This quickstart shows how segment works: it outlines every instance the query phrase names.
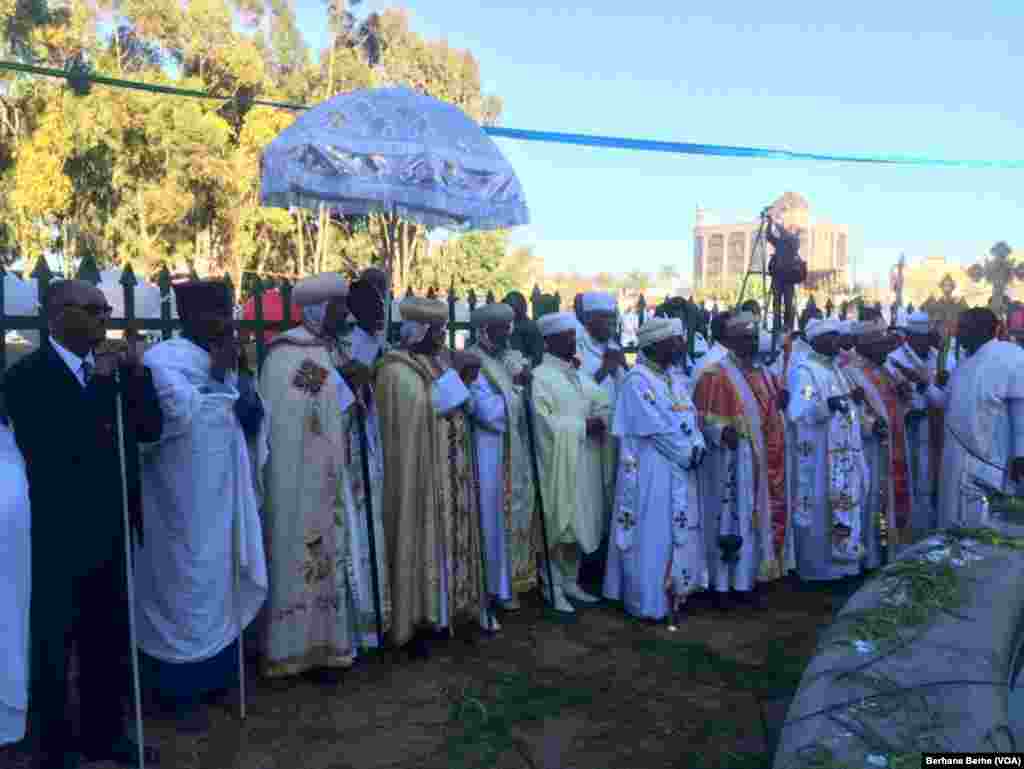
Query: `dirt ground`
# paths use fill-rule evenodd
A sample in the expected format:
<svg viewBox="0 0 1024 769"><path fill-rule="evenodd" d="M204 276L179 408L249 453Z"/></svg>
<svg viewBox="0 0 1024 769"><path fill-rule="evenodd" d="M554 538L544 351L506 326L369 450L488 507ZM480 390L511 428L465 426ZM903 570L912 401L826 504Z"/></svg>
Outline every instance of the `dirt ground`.
<svg viewBox="0 0 1024 769"><path fill-rule="evenodd" d="M784 581L767 587L765 609L744 608L722 613L697 596L677 633L664 626L635 621L611 604L580 610L573 621L563 621L542 606L538 594L528 596L521 611L503 618L503 631L490 638L468 628L435 648L429 660L397 663L390 653L363 658L339 684L325 685L302 679L272 683L249 678L247 720L240 723L236 704L211 707L211 731L199 737L176 735L173 724L150 715L145 722L147 740L161 747L163 769L617 769L769 769L777 732L818 636L856 585L833 591L808 590ZM26 767L24 755L16 748L0 753L0 767Z"/></svg>

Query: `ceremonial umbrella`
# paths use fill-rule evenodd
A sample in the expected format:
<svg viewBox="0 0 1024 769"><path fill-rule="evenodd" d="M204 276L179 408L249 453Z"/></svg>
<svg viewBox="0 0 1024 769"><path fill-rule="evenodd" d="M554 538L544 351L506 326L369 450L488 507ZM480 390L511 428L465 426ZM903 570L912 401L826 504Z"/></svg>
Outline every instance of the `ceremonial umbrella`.
<svg viewBox="0 0 1024 769"><path fill-rule="evenodd" d="M274 207L319 209L323 206L344 217L382 213L433 228L439 227L454 231L506 229L530 222L522 187L510 163L480 126L457 107L404 87L359 90L333 97L303 114L267 146L261 157L261 204ZM378 629L383 642L376 557L371 560ZM366 488L370 488L364 413L360 410L363 426L362 453ZM368 536L371 550L376 553L372 512L368 510Z"/></svg>
<svg viewBox="0 0 1024 769"><path fill-rule="evenodd" d="M306 112L267 146L261 158L261 203L266 206L318 208L323 205L342 215L390 213L430 228L441 227L454 231L509 228L529 223L523 191L514 170L482 128L458 108L407 88L363 89L335 97Z"/></svg>

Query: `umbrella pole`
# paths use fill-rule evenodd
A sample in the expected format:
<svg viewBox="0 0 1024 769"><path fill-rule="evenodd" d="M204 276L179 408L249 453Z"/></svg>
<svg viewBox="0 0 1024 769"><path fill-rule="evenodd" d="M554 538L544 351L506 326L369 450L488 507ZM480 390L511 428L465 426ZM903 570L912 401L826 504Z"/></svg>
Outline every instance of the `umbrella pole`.
<svg viewBox="0 0 1024 769"><path fill-rule="evenodd" d="M368 435L366 413L361 404L357 403L356 406L361 438L360 445L362 471L366 496L367 524L367 531L368 541L371 558L371 576L378 641L378 648L383 650L385 643L385 638L378 561L373 503L368 448Z"/></svg>
<svg viewBox="0 0 1024 769"><path fill-rule="evenodd" d="M136 635L134 579L132 559L132 533L129 510L127 484L123 410L123 402L120 390L120 374L115 371L117 391L115 404L123 515L123 523L125 535L125 559L128 595L129 626L132 664L134 710L139 769L144 769L145 761L144 735L142 714L138 648Z"/></svg>
<svg viewBox="0 0 1024 769"><path fill-rule="evenodd" d="M524 401L526 412L527 430L535 492L537 510L540 517L540 527L549 588L551 595L551 604L553 609L555 600L555 587L553 577L553 570L546 524L546 516L544 507L536 445L533 403L533 386L531 378L527 385Z"/></svg>

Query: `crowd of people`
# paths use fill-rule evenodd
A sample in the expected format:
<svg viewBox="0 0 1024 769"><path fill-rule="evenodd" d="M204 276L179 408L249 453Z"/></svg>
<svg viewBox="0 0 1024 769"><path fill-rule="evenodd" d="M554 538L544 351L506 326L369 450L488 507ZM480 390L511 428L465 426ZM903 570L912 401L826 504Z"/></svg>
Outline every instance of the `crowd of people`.
<svg viewBox="0 0 1024 769"><path fill-rule="evenodd" d="M138 748L126 722L136 643L142 690L187 732L207 729L207 706L236 687L250 637L264 678L310 675L334 684L362 653L382 645L419 658L467 621L496 634L536 586L552 609L568 614L609 599L637 618L685 627L688 598L706 590L720 608L764 602L759 586L791 575L804 582L832 583L878 568L933 529L987 522L986 489L1013 493L1024 485L1024 349L999 339L997 317L987 309L970 309L959 318L958 342L965 356L940 361L934 327L921 312L896 329L877 317L844 323L806 311L779 351L763 336L756 302L715 317L708 351L692 360L681 320L655 316L636 329L639 353L631 365L616 339L618 315L614 297L593 292L578 297L574 310L526 320L523 297L475 308L475 343L465 350L447 349L448 305L417 296L401 300L400 342L385 342L387 275L370 269L350 284L334 273L305 279L292 292L304 322L272 339L259 374L250 370L233 323L230 289L216 281L195 281L174 286L183 334L145 350L100 353L110 309L99 290L78 280L55 284L46 297L50 339L8 371L3 381L4 426L0 431L3 501L1 743L29 735L40 769L76 766L79 758L134 764ZM76 656L83 726L77 740L66 717L71 651ZM597 563L604 580L598 595L581 575L581 565Z"/></svg>

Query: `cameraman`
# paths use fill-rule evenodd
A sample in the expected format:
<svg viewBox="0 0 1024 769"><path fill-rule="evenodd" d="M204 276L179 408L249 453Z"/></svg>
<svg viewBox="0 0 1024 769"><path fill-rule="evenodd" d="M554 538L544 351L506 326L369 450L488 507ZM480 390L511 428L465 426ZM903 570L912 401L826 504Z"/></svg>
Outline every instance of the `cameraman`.
<svg viewBox="0 0 1024 769"><path fill-rule="evenodd" d="M775 297L775 327L792 330L795 312L793 303L795 287L807 276L801 268L802 263L799 256L800 240L796 228L790 229L776 222L770 212L766 209L762 216L767 220L766 237L775 251L769 263L768 271L772 278L772 290ZM784 326L782 323L784 313Z"/></svg>

